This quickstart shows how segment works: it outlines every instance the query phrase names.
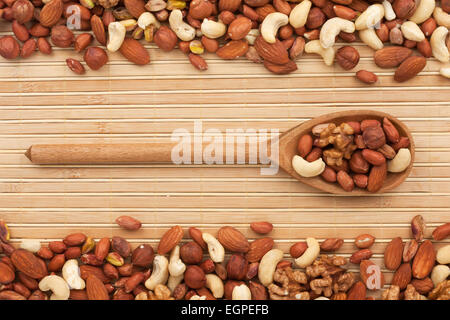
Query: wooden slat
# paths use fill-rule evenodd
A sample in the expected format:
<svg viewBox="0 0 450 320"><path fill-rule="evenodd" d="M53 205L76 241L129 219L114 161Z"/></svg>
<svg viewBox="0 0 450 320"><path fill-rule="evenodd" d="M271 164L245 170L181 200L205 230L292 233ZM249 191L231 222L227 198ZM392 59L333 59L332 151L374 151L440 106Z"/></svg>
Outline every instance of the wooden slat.
<svg viewBox="0 0 450 320"><path fill-rule="evenodd" d="M64 64L68 56L82 60L82 56L69 49L56 48L49 57L37 53L25 60L0 61L0 217L10 225L14 244L19 244L22 239L31 238L47 241L59 239L72 232L83 232L97 238L105 236L120 235L128 239L134 247L141 243L149 243L155 247L163 233L172 225L179 224L185 229L193 225L214 234L222 225L233 225L251 239L260 237L249 229L249 222L266 220L274 223L275 246L286 252L286 259L291 245L310 236L322 239L341 236L346 241L338 253L348 257L356 250L352 240L359 234L370 233L376 236L372 260L382 268L388 285L394 273L384 268L383 251L392 237L400 236L406 241L411 238L410 220L420 213L428 223L427 238L435 227L450 220L450 82L437 74L441 65L435 58L428 59L427 67L415 78L402 84L393 80L394 69L380 69L373 63L373 50L359 42L353 44L362 55L358 67L347 72L336 64L331 67L325 66L319 56L307 54L297 60L299 70L287 76L271 75L260 65L251 63L242 58L232 61L224 61L211 54L204 55L210 67L207 72L197 72L180 51L162 52L153 44L145 44L153 60L149 66L136 66L127 61L118 53L110 54L110 63L98 71L88 70L85 76L76 76ZM122 165L84 166L35 166L23 154L31 144L48 143L147 142L155 139L169 141L173 129L184 128L192 131L194 121L201 120L203 129L278 129L283 132L300 123L328 112L359 109L370 109L388 112L401 119L412 131L416 146L416 160L410 177L399 187L386 194L367 197L333 196L299 183L283 172L270 176L261 176L259 168L251 165L229 166ZM134 216L143 222L143 228L136 232L123 231L113 221L122 214ZM355 79L354 72L365 69L375 72L380 80L369 87ZM9 24L0 24L0 35L12 34ZM450 239L435 242L436 249L448 244ZM349 270L358 272L358 265L348 264ZM380 290L368 294L380 297ZM189 239L186 231L183 243Z"/></svg>

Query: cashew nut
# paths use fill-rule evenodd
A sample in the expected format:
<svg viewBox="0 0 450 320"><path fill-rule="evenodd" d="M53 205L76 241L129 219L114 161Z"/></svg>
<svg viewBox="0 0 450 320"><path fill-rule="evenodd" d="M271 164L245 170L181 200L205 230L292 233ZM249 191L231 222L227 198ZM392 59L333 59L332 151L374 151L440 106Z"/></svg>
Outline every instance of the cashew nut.
<svg viewBox="0 0 450 320"><path fill-rule="evenodd" d="M320 175L325 169L325 162L320 158L312 162L309 162L305 160L301 157L297 155L295 155L292 161L292 165L294 169L300 176L305 177L314 177Z"/></svg>
<svg viewBox="0 0 450 320"><path fill-rule="evenodd" d="M348 33L353 33L355 30L355 24L351 21L339 17L335 17L326 21L323 25L320 32L320 43L323 48L328 48L333 46L335 42L337 35L342 31Z"/></svg>
<svg viewBox="0 0 450 320"><path fill-rule="evenodd" d="M126 29L124 25L119 22L111 22L108 26L108 36L109 38L107 46L108 51L113 52L118 51L121 46L125 38L126 33Z"/></svg>
<svg viewBox="0 0 450 320"><path fill-rule="evenodd" d="M184 274L182 274L178 276L174 276L170 275L167 283L167 287L169 288L172 293L176 286L182 282L184 278Z"/></svg>
<svg viewBox="0 0 450 320"><path fill-rule="evenodd" d="M193 295L189 300L206 300L206 296Z"/></svg>
<svg viewBox="0 0 450 320"><path fill-rule="evenodd" d="M359 32L359 36L362 41L370 47L375 50L379 50L383 48L384 46L383 42L379 39L374 29L366 29L364 30L360 30Z"/></svg>
<svg viewBox="0 0 450 320"><path fill-rule="evenodd" d="M385 13L384 8L382 4L375 4L370 6L363 12L361 14L355 21L355 25L357 31L358 30L370 29L374 27L378 24L379 24Z"/></svg>
<svg viewBox="0 0 450 320"><path fill-rule="evenodd" d="M433 16L439 26L443 26L447 28L450 28L450 14L447 13L442 10L442 8L438 7L437 7L434 9Z"/></svg>
<svg viewBox="0 0 450 320"><path fill-rule="evenodd" d="M206 274L206 287L209 288L215 298L222 298L224 294L224 287L223 282L217 275L213 274Z"/></svg>
<svg viewBox="0 0 450 320"><path fill-rule="evenodd" d="M157 284L164 284L167 282L169 273L168 268L168 261L166 257L162 255L156 255L153 262L153 269L150 277L146 280L145 285L146 288L153 291Z"/></svg>
<svg viewBox="0 0 450 320"><path fill-rule="evenodd" d="M175 246L172 251L170 255L169 262L168 270L170 275L173 276L178 276L183 275L186 269L186 265L184 264L180 258L180 248L179 246Z"/></svg>
<svg viewBox="0 0 450 320"><path fill-rule="evenodd" d="M269 43L276 43L276 36L279 28L283 26L288 24L289 20L288 15L278 12L274 12L267 15L263 21L261 25L261 34L265 41Z"/></svg>
<svg viewBox="0 0 450 320"><path fill-rule="evenodd" d="M41 246L41 244L39 240L31 239L24 239L21 241L20 248L21 248L31 252L35 253L40 250Z"/></svg>
<svg viewBox="0 0 450 320"><path fill-rule="evenodd" d="M241 285L236 286L233 288L232 295L232 300L251 300L251 292L249 288L245 284L241 284Z"/></svg>
<svg viewBox="0 0 450 320"><path fill-rule="evenodd" d="M445 26L441 26L437 28L436 28L432 34L430 39L430 43L432 50L433 56L438 60L445 63L449 61L450 59L450 54L445 41L448 34L448 30Z"/></svg>
<svg viewBox="0 0 450 320"><path fill-rule="evenodd" d="M316 299L313 300L331 300L328 298L323 296L319 296L321 297L317 297Z"/></svg>
<svg viewBox="0 0 450 320"><path fill-rule="evenodd" d="M440 74L445 77L448 78L450 78L450 67L441 67L440 70Z"/></svg>
<svg viewBox="0 0 450 320"><path fill-rule="evenodd" d="M395 11L393 9L392 5L389 1L385 0L382 3L382 4L384 8L384 16L387 21L391 21L395 19L396 17Z"/></svg>
<svg viewBox="0 0 450 320"><path fill-rule="evenodd" d="M445 245L447 246L444 246L439 249L438 250L436 254L436 259L438 263L443 264L450 264L450 245Z"/></svg>
<svg viewBox="0 0 450 320"><path fill-rule="evenodd" d="M155 17L152 13L148 12L143 12L139 17L137 23L139 27L145 30L148 26L153 25L158 29L160 27L160 23Z"/></svg>
<svg viewBox="0 0 450 320"><path fill-rule="evenodd" d="M213 236L211 234L207 233L202 233L202 237L205 242L207 243L209 255L214 262L219 263L224 261L225 254L225 250L221 243Z"/></svg>
<svg viewBox="0 0 450 320"><path fill-rule="evenodd" d="M420 28L415 22L411 21L406 21L400 26L403 35L406 39L414 41L419 42L423 41L425 39L425 35L424 34Z"/></svg>
<svg viewBox="0 0 450 320"><path fill-rule="evenodd" d="M149 300L148 297L148 296L147 292L143 291L141 292L135 296L135 300Z"/></svg>
<svg viewBox="0 0 450 320"><path fill-rule="evenodd" d="M185 41L190 41L194 39L196 34L195 28L194 28L188 24L183 21L183 16L182 12L178 9L174 9L171 13L169 17L169 24L171 28L175 33L180 40Z"/></svg>
<svg viewBox="0 0 450 320"><path fill-rule="evenodd" d="M320 246L318 241L314 238L307 238L306 240L308 248L306 250L301 256L296 259L295 260L296 265L300 267L301 268L305 268L313 263L314 261L318 256L320 252Z"/></svg>
<svg viewBox="0 0 450 320"><path fill-rule="evenodd" d="M78 261L75 259L71 259L66 261L62 269L62 275L64 279L71 289L81 290L85 288L85 282L80 276L80 269L78 265Z"/></svg>
<svg viewBox="0 0 450 320"><path fill-rule="evenodd" d="M312 3L312 2L308 0L304 0L295 6L291 11L289 15L289 23L290 23L292 27L297 28L303 27L306 23Z"/></svg>
<svg viewBox="0 0 450 320"><path fill-rule="evenodd" d="M409 19L409 20L414 22L417 24L419 24L430 18L436 6L435 0L420 0L418 5L414 13Z"/></svg>
<svg viewBox="0 0 450 320"><path fill-rule="evenodd" d="M224 24L219 20L218 22L211 20L205 18L202 23L201 26L201 31L206 38L214 39L218 38L224 35L225 34L227 29L225 24Z"/></svg>
<svg viewBox="0 0 450 320"><path fill-rule="evenodd" d="M272 249L266 253L262 258L259 265L258 270L258 277L262 285L266 286L273 282L273 278L275 271L278 262L282 260L283 256L283 251L276 249Z"/></svg>
<svg viewBox="0 0 450 320"><path fill-rule="evenodd" d="M313 40L308 42L307 42L304 49L306 53L313 53L318 54L323 57L321 58L323 59L325 64L329 66L333 64L335 56L335 51L333 47L327 48L326 49L321 46L320 41L321 40Z"/></svg>
<svg viewBox="0 0 450 320"><path fill-rule="evenodd" d="M432 279L434 285L436 286L440 283L446 280L447 278L450 274L450 269L448 266L444 265L436 265L433 269L431 273L431 281Z"/></svg>
<svg viewBox="0 0 450 320"><path fill-rule="evenodd" d="M46 291L51 290L53 293L50 298L50 300L68 300L70 294L70 290L69 286L63 278L59 276L55 275L50 275L43 278L39 283L39 289L42 291Z"/></svg>
<svg viewBox="0 0 450 320"><path fill-rule="evenodd" d="M390 172L396 173L404 171L409 165L411 161L411 154L408 148L401 148L397 153L396 155L392 160L388 161L387 169L389 173Z"/></svg>

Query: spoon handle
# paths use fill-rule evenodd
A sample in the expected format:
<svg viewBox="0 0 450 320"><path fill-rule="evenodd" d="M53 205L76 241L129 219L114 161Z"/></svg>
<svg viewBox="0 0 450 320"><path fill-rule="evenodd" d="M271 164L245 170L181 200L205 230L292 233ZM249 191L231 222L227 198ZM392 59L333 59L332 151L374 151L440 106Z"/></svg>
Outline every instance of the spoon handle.
<svg viewBox="0 0 450 320"><path fill-rule="evenodd" d="M179 142L165 141L154 141L156 142L142 143L98 144L42 144L32 145L25 154L29 158L32 163L39 164L118 164L151 163L194 164L263 164L268 162L261 160L260 153L257 148L253 152L249 152L249 145L248 141L239 146L233 145L229 148L225 148L225 141L220 153L220 148L216 155L210 143L188 143L181 146ZM270 155L270 142L267 142L267 150L266 154ZM185 152L187 156L183 156Z"/></svg>

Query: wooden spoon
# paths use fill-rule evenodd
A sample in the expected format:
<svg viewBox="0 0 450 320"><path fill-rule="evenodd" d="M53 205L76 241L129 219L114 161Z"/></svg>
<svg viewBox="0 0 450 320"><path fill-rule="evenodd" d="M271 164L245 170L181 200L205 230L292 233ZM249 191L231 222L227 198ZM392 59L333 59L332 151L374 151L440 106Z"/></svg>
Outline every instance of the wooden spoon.
<svg viewBox="0 0 450 320"><path fill-rule="evenodd" d="M143 163L173 163L171 157L172 149L178 144L171 142L152 142L148 143L124 144L61 144L33 145L26 151L26 155L34 164L120 164ZM352 192L346 192L336 183L330 183L323 180L320 176L309 178L305 178L297 174L292 166L292 159L297 153L297 146L299 138L305 134L310 134L313 127L320 124L333 122L337 125L347 121L361 121L367 119L374 119L382 121L385 116L392 122L402 136L407 136L410 142L411 162L407 169L400 173L388 173L383 186L377 193L382 193L394 188L404 181L412 169L415 152L414 141L408 128L396 118L388 114L382 112L366 110L354 110L326 114L305 122L283 133L279 138L279 166L292 176L302 182L313 187L329 193L352 195L371 195L367 190L355 188ZM245 149L245 158L247 164L249 159L248 148ZM194 161L193 154L190 160ZM226 156L224 152L224 164Z"/></svg>

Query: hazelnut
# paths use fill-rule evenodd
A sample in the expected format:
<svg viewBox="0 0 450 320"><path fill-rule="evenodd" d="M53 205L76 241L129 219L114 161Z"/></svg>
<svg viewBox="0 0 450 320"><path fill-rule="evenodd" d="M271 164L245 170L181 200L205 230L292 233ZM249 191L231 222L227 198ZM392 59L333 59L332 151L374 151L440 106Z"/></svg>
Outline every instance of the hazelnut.
<svg viewBox="0 0 450 320"><path fill-rule="evenodd" d="M407 19L411 17L414 13L416 9L416 4L414 0L395 0L393 3L393 9L396 14L397 19Z"/></svg>
<svg viewBox="0 0 450 320"><path fill-rule="evenodd" d="M205 286L206 283L206 279L204 271L198 266L196 265L191 265L187 267L187 268L184 275L184 278L186 285L193 289L199 289Z"/></svg>
<svg viewBox="0 0 450 320"><path fill-rule="evenodd" d="M386 139L385 134L382 128L377 126L367 127L363 132L363 139L365 144L369 149L376 150L386 144Z"/></svg>
<svg viewBox="0 0 450 320"><path fill-rule="evenodd" d="M348 46L344 46L337 50L336 57L336 59L339 65L345 70L349 70L355 67L358 63L360 59L360 57L359 53L354 47Z"/></svg>
<svg viewBox="0 0 450 320"><path fill-rule="evenodd" d="M317 7L313 7L309 12L306 24L306 27L311 30L314 29L318 28L322 26L326 19L325 15L321 9Z"/></svg>
<svg viewBox="0 0 450 320"><path fill-rule="evenodd" d="M192 241L181 246L180 251L180 256L183 262L187 264L199 264L202 260L203 254L203 250L196 242Z"/></svg>
<svg viewBox="0 0 450 320"><path fill-rule="evenodd" d="M142 244L135 249L134 250L131 257L132 263L136 266L145 268L150 266L152 264L154 257L154 251L152 247L150 245L146 244Z"/></svg>
<svg viewBox="0 0 450 320"><path fill-rule="evenodd" d="M240 280L241 280L245 279L246 273L247 275L248 265L248 261L242 255L238 254L233 254L227 264L226 268L228 276L229 279Z"/></svg>
<svg viewBox="0 0 450 320"><path fill-rule="evenodd" d="M161 49L165 51L170 51L174 49L178 41L177 35L170 28L166 26L161 26L155 34L153 39L156 45Z"/></svg>
<svg viewBox="0 0 450 320"><path fill-rule="evenodd" d="M51 39L53 44L58 47L65 48L70 47L72 44L74 40L74 36L72 31L65 26L61 25L60 25L53 27L51 31Z"/></svg>
<svg viewBox="0 0 450 320"><path fill-rule="evenodd" d="M99 69L108 62L108 57L106 51L99 47L89 47L85 52L84 56L84 60L89 67L93 70L97 70Z"/></svg>
<svg viewBox="0 0 450 320"><path fill-rule="evenodd" d="M122 256L123 258L127 258L131 253L131 247L128 241L123 238L118 236L114 236L111 242L111 246L112 250L116 252Z"/></svg>
<svg viewBox="0 0 450 320"><path fill-rule="evenodd" d="M0 38L0 54L3 58L8 59L13 59L17 57L19 55L20 51L20 47L16 39L11 36L4 36Z"/></svg>
<svg viewBox="0 0 450 320"><path fill-rule="evenodd" d="M18 23L23 24L32 20L34 13L34 6L30 1L26 0L17 0L12 6L12 11L14 19L17 20Z"/></svg>

